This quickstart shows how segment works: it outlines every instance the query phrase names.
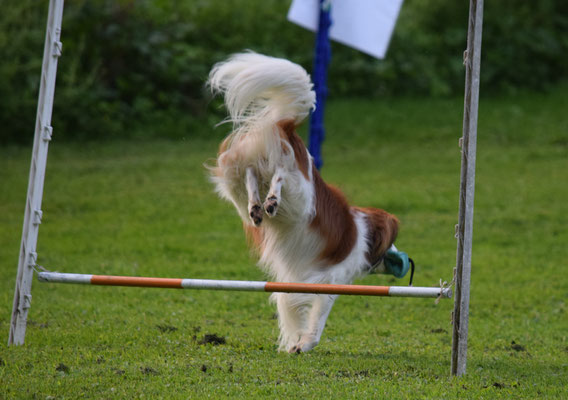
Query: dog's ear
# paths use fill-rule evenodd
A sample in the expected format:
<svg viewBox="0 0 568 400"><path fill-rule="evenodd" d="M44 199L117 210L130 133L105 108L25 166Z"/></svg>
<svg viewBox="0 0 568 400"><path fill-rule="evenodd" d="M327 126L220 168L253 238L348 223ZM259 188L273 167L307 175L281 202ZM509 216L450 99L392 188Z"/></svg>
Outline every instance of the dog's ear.
<svg viewBox="0 0 568 400"><path fill-rule="evenodd" d="M374 265L382 259L386 252L392 245L396 239L398 233L399 221L394 215L390 214L383 210L374 208L359 208L359 210L366 214L367 219L368 231L367 239L369 248L368 249L367 258L371 265Z"/></svg>

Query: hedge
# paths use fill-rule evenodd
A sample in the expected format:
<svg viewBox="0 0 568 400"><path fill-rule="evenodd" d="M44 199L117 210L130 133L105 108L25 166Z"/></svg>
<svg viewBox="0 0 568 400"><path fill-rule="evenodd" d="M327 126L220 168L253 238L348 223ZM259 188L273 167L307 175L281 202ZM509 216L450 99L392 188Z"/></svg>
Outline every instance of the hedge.
<svg viewBox="0 0 568 400"><path fill-rule="evenodd" d="M63 56L60 60L53 121L57 138L75 140L148 137L156 136L178 138L204 134L204 128L219 118L216 103L212 104L202 85L211 66L231 53L247 49L288 58L311 70L314 34L285 20L290 1L268 0L197 0L178 2L162 0L76 0L66 2L62 32ZM330 96L448 96L461 95L463 84L462 54L466 38L468 2L445 0L405 0L386 60L377 60L337 43L332 44L332 62L329 73ZM545 90L567 76L568 56L568 2L560 0L543 0L536 2L517 0L486 2L482 58L482 93L510 93L522 88ZM4 4L0 19L0 124L0 143L28 143L32 138L48 1L20 0Z"/></svg>

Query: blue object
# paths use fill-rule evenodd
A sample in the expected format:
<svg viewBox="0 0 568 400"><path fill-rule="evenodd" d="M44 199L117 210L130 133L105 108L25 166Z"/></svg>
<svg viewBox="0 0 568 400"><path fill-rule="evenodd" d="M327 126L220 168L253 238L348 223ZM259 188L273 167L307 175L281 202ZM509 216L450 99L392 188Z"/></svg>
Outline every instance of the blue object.
<svg viewBox="0 0 568 400"><path fill-rule="evenodd" d="M384 260L384 262L386 269L385 273L394 275L396 278L400 278L404 277L410 268L410 262L409 258L407 254L401 251L389 249L386 253Z"/></svg>
<svg viewBox="0 0 568 400"><path fill-rule="evenodd" d="M316 108L311 115L308 148L309 152L313 156L316 167L319 170L323 164L323 160L321 154L321 144L325 138L324 121L324 116L325 100L327 96L327 88L326 84L327 78L327 70L331 57L331 48L329 38L329 29L332 23L330 14L331 4L331 0L320 0L320 11L318 29L316 39L313 74L312 78L316 95Z"/></svg>

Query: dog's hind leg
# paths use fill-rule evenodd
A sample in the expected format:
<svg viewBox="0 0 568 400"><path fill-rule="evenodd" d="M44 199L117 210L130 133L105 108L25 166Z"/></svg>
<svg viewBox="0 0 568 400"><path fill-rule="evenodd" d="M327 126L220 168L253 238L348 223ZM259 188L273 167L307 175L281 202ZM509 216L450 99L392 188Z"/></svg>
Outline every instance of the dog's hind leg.
<svg viewBox="0 0 568 400"><path fill-rule="evenodd" d="M257 178L253 168L248 166L246 169L246 186L248 197L248 209L251 220L255 226L259 226L262 221L263 213L261 205Z"/></svg>
<svg viewBox="0 0 568 400"><path fill-rule="evenodd" d="M319 295L315 297L308 315L307 328L301 335L298 342L289 352L306 352L317 346L321 338L328 316L337 297L337 295Z"/></svg>
<svg viewBox="0 0 568 400"><path fill-rule="evenodd" d="M272 178L270 188L267 196L265 201L263 205L264 209L268 216L272 217L276 216L279 205L281 201L281 191L284 180L285 171L281 168L277 168Z"/></svg>

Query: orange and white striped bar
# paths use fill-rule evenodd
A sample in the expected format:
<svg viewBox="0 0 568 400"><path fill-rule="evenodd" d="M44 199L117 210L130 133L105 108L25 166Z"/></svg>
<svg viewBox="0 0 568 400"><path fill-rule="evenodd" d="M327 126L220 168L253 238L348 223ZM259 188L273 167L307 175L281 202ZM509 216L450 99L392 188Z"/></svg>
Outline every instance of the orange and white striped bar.
<svg viewBox="0 0 568 400"><path fill-rule="evenodd" d="M224 280L194 279L182 279L97 275L50 272L40 272L37 277L41 282L85 284L90 285L164 288L218 290L247 291L297 293L378 296L403 297L435 298L439 297L451 298L452 292L450 288L390 286L347 285L325 284L293 283L252 281Z"/></svg>

